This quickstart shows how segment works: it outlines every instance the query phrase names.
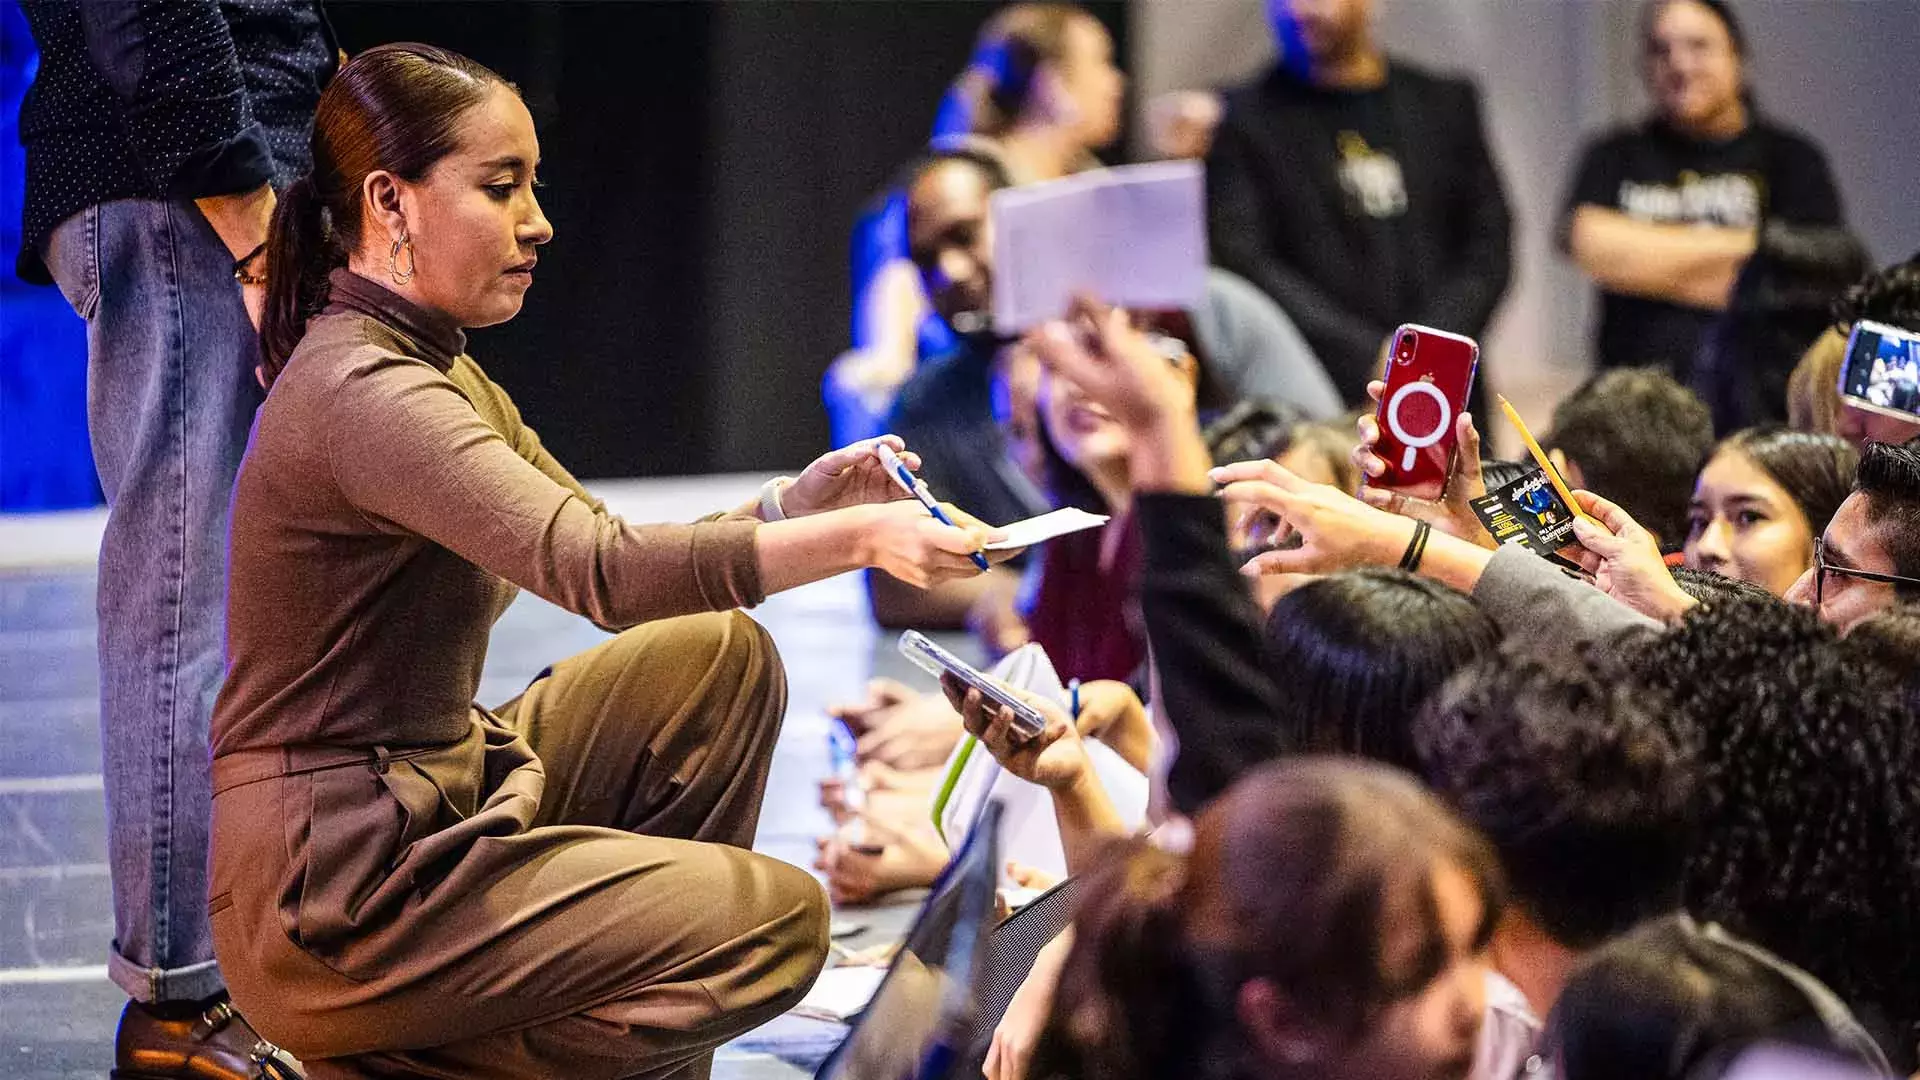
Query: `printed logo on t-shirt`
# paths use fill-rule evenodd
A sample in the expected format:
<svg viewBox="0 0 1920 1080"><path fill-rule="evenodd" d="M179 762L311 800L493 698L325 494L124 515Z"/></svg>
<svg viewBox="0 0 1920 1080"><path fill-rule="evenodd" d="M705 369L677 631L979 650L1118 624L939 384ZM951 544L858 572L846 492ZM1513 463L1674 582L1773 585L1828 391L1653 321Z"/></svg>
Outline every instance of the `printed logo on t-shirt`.
<svg viewBox="0 0 1920 1080"><path fill-rule="evenodd" d="M1762 191L1760 178L1755 174L1735 172L1704 175L1688 170L1680 172L1677 185L1626 180L1620 184L1619 209L1633 218L1660 223L1701 224L1741 228L1757 226L1761 215Z"/></svg>
<svg viewBox="0 0 1920 1080"><path fill-rule="evenodd" d="M1373 149L1359 133L1345 129L1337 137L1340 181L1350 213L1376 218L1396 217L1406 212L1407 198L1402 171L1397 160L1385 151Z"/></svg>

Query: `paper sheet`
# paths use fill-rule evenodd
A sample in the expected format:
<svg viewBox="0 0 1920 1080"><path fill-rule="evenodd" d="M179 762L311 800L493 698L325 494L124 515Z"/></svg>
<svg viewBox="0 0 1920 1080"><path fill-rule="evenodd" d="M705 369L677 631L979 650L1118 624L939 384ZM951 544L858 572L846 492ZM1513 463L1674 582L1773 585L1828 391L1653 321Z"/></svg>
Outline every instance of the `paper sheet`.
<svg viewBox="0 0 1920 1080"><path fill-rule="evenodd" d="M987 545L986 550L992 551L1009 550L1027 547L1070 533L1103 526L1111 519L1107 516L1094 514L1072 507L1067 507L998 528L1006 538Z"/></svg>
<svg viewBox="0 0 1920 1080"><path fill-rule="evenodd" d="M1199 163L1184 160L1093 170L1060 180L1005 189L991 195L994 327L1000 333L1019 334L1046 320L1064 316L1075 293L1086 292L1117 306L1140 309L1192 309L1205 299L1207 254L1203 174Z"/></svg>
<svg viewBox="0 0 1920 1080"><path fill-rule="evenodd" d="M845 1022L866 1008L874 996L887 972L887 967L857 966L840 966L822 972L811 989L793 1010L793 1014L816 1019Z"/></svg>

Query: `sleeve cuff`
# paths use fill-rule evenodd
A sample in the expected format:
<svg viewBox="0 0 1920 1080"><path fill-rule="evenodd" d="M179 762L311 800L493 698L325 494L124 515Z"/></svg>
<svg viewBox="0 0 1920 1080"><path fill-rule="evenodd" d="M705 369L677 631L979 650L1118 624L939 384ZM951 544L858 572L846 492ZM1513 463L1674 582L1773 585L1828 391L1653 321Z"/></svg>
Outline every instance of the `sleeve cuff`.
<svg viewBox="0 0 1920 1080"><path fill-rule="evenodd" d="M1211 495L1175 493L1141 493L1136 496L1134 517L1141 536L1144 558L1148 564L1164 566L1169 561L1184 562L1200 546L1226 551L1226 528L1224 506L1218 498Z"/></svg>
<svg viewBox="0 0 1920 1080"><path fill-rule="evenodd" d="M729 516L701 521L694 525L692 543L694 577L702 600L709 610L720 611L758 606L765 598L757 558L757 520Z"/></svg>
<svg viewBox="0 0 1920 1080"><path fill-rule="evenodd" d="M173 162L169 174L155 176L156 185L170 198L193 199L240 193L253 190L274 179L273 159L263 131L258 124L251 124L232 137L194 149Z"/></svg>

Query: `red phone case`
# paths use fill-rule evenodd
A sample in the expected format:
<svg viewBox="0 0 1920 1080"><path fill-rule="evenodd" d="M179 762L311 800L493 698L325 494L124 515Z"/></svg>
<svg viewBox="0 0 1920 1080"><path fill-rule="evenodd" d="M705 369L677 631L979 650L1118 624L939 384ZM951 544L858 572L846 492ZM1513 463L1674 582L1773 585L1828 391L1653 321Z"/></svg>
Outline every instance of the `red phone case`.
<svg viewBox="0 0 1920 1080"><path fill-rule="evenodd" d="M1369 485L1434 500L1444 494L1452 469L1456 441L1455 421L1466 406L1480 351L1471 338L1409 323L1396 329L1389 354L1385 391L1376 414L1381 435L1374 451L1387 465L1387 471Z"/></svg>

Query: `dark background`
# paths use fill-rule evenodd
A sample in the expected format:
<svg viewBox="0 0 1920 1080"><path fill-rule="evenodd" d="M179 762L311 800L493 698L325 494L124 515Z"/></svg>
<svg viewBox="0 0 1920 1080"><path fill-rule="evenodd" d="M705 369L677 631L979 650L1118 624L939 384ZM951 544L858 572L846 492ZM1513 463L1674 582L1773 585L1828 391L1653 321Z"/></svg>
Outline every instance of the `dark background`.
<svg viewBox="0 0 1920 1080"><path fill-rule="evenodd" d="M559 459L585 478L795 468L828 446L819 379L849 338L848 232L861 206L924 141L943 91L964 64L977 28L1000 5L969 0L894 0L890 2L563 3L411 2L333 2L327 10L349 53L385 41L420 40L452 48L489 65L522 88L542 140L542 204L556 230L522 314L511 323L472 334L471 352L510 393ZM1089 4L1113 30L1124 58L1124 3Z"/></svg>

